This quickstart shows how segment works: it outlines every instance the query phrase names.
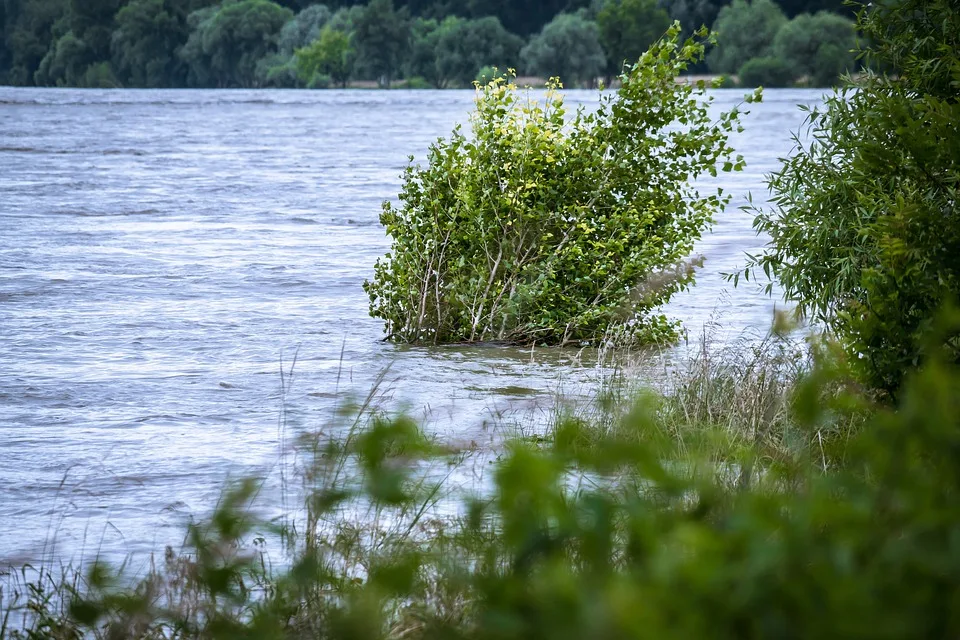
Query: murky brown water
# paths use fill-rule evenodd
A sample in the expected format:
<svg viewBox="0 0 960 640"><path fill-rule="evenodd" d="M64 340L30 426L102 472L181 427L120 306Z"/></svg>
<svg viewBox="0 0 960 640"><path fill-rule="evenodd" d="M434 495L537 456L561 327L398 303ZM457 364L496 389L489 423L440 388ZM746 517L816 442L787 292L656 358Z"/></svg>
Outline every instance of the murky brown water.
<svg viewBox="0 0 960 640"><path fill-rule="evenodd" d="M413 349L380 342L381 326L369 316L361 284L389 244L378 224L380 202L396 195L407 155L423 156L428 144L467 118L473 92L126 91L0 89L0 563L36 558L53 537L67 559L102 548L106 555L151 550L179 537L185 514L202 511L215 499L226 477L268 472L277 461L281 360L287 369L297 351L293 390L285 395L291 430L326 422L340 392L365 394L388 363L383 403L426 417L432 430L466 441L484 436L484 424L507 411L537 412L558 388L588 390L597 374L592 362L574 360L572 351L463 348ZM677 296L668 309L696 335L716 310L729 333L768 326L773 301L750 288L733 290L718 275L742 262L742 253L759 247L747 216L736 209L750 193L765 196L762 178L791 147L790 136L803 120L795 105L819 100L816 91L767 91L764 104L754 106L735 144L750 164L744 173L720 178L735 200L697 250L708 258L694 291ZM717 91L718 107L727 108L741 99L743 91ZM570 102L592 103L593 92L569 92Z"/></svg>

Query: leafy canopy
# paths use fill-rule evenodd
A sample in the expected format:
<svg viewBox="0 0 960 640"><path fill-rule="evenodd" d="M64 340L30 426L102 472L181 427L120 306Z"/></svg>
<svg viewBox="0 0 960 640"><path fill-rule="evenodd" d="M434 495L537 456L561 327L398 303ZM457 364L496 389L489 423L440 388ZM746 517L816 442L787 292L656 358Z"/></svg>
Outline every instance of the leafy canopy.
<svg viewBox="0 0 960 640"><path fill-rule="evenodd" d="M765 56L751 59L742 65L738 74L739 85L745 87L766 87L770 88L787 87L791 85L795 79L795 75L793 69L779 57Z"/></svg>
<svg viewBox="0 0 960 640"><path fill-rule="evenodd" d="M302 82L309 85L318 73L326 75L334 82L343 87L349 80L353 62L353 51L348 34L326 25L321 31L318 39L308 46L296 51L296 64L298 74Z"/></svg>
<svg viewBox="0 0 960 640"><path fill-rule="evenodd" d="M608 72L612 75L621 73L623 63L631 64L670 26L670 18L665 10L659 6L656 0L608 0L597 14L596 19L600 34L600 40L608 61Z"/></svg>
<svg viewBox="0 0 960 640"><path fill-rule="evenodd" d="M548 78L557 77L563 82L569 85L590 84L601 74L605 65L605 57L600 41L600 33L597 25L578 14L561 13L549 22L540 33L532 37L528 44L521 51L521 58L525 72Z"/></svg>
<svg viewBox="0 0 960 640"><path fill-rule="evenodd" d="M614 332L639 341L675 340L677 327L654 309L693 281L693 268L677 266L728 199L719 191L704 195L689 185L700 174L742 169L743 161L728 144L727 135L738 126L738 109L710 118L704 85L677 84L674 77L703 56L706 31L681 44L676 24L621 77L622 85L615 95L603 96L596 112L577 111L569 118L555 81L541 101L518 94L516 86L501 77L479 88L469 138L459 128L430 147L427 167L408 166L398 207L385 202L381 220L392 239L391 252L377 263L373 280L365 283L372 316L383 319L388 337L405 342L509 341L561 344L573 341L596 341Z"/></svg>
<svg viewBox="0 0 960 640"><path fill-rule="evenodd" d="M834 86L841 75L854 68L855 28L853 22L843 16L823 11L814 15L806 14L799 15L780 28L773 42L773 50L776 56L790 67L795 77L806 75L813 86Z"/></svg>
<svg viewBox="0 0 960 640"><path fill-rule="evenodd" d="M181 58L188 64L190 71L190 83L196 86L230 86L249 87L258 85L257 65L260 60L277 49L277 39L282 28L294 16L291 11L267 0L227 0L221 5L199 10L190 15L191 35L180 52Z"/></svg>
<svg viewBox="0 0 960 640"><path fill-rule="evenodd" d="M707 60L711 71L715 73L736 74L744 63L753 58L770 56L773 52L773 42L779 30L787 21L783 11L771 0L734 0L731 4L722 8L712 28L717 34L718 46L712 50Z"/></svg>
<svg viewBox="0 0 960 640"><path fill-rule="evenodd" d="M383 85L388 88L400 69L401 63L409 45L411 27L408 13L405 8L398 11L394 9L392 0L371 0L369 4L360 11L354 21L354 41L359 57L359 63Z"/></svg>
<svg viewBox="0 0 960 640"><path fill-rule="evenodd" d="M184 75L182 62L173 54L181 41L186 38L186 24L165 6L163 0L134 0L118 11L116 18L116 29L113 34L111 44L113 66L121 82L126 86L158 88L166 86L175 79L179 85L180 77Z"/></svg>
<svg viewBox="0 0 960 640"><path fill-rule="evenodd" d="M809 137L799 138L794 153L770 179L774 208L756 210L755 229L771 237L764 253L750 258L745 272L731 276L734 280L757 269L777 278L800 312L825 324L846 346L867 385L895 396L905 373L922 362L927 355L919 338L929 326L935 311L960 294L960 128L960 14L952 0L903 0L860 7L859 26L869 44L861 53L875 67L894 69L896 75L868 73L858 83L838 90L808 116ZM960 356L956 339L945 343L954 360Z"/></svg>

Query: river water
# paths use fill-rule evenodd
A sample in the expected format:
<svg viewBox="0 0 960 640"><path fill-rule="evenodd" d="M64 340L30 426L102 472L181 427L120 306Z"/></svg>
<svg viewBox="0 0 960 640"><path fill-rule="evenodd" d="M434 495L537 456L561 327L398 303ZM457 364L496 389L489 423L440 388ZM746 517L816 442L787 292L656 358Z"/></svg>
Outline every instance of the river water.
<svg viewBox="0 0 960 640"><path fill-rule="evenodd" d="M34 561L42 556L68 560L98 552L111 556L155 550L179 538L184 520L212 505L227 477L271 473L287 431L323 425L345 394L364 395L386 369L377 400L388 408L404 407L445 439L483 442L492 423L550 411L557 390L587 392L598 374L594 362L572 350L476 348L407 348L383 342L380 322L370 318L361 285L389 244L378 222L381 201L395 197L408 154L422 158L430 142L466 120L474 99L471 91L105 91L0 89L0 565ZM775 169L804 117L795 105L816 103L819 91L767 91L763 104L753 105L734 144L749 162L746 171L717 178L735 200L697 248L707 259L694 290L677 296L667 309L695 335L717 314L728 334L767 328L775 301L750 287L733 290L721 277L763 244L751 230L751 217L737 209L750 194L764 200L763 175ZM744 96L740 90L717 90L717 108L729 108ZM589 106L597 100L593 92L568 92L568 101ZM290 420L282 433L278 426L282 395ZM289 372L296 353L293 379L281 382L281 364Z"/></svg>

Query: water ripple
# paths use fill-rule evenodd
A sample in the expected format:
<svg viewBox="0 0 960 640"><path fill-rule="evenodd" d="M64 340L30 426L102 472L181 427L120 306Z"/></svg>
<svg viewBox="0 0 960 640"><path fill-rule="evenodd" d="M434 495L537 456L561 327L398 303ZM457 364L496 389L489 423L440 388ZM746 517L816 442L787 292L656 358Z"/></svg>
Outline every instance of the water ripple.
<svg viewBox="0 0 960 640"><path fill-rule="evenodd" d="M0 558L34 558L55 535L59 554L68 558L101 545L104 555L153 550L181 537L182 514L207 509L226 477L265 472L277 462L281 375L298 353L293 386L284 398L293 430L324 425L344 392L364 396L387 365L393 363L382 389L383 402L426 417L431 428L460 441L479 440L491 416L550 408L553 390L588 390L595 374L590 364L566 352L457 347L414 349L383 343L380 324L369 317L362 283L389 245L377 221L382 200L395 198L409 153L424 158L428 144L468 117L473 92L138 91L0 89L0 364ZM735 196L731 207L696 249L708 259L694 291L678 296L669 311L696 333L720 306L731 329L766 326L773 302L746 288L725 295L721 277L760 245L739 205L765 196L762 178L791 147L790 135L804 117L794 104L816 102L817 92L771 91L746 120L746 132L733 141L749 162L748 171L713 182ZM740 91L717 91L717 108L730 107L743 97ZM591 92L570 92L571 105L595 103Z"/></svg>

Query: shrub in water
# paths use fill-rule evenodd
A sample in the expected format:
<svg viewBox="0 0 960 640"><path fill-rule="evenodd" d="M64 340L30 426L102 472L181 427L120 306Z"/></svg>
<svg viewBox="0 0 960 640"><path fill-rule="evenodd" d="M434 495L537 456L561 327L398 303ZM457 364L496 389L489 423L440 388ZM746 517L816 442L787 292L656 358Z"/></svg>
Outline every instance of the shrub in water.
<svg viewBox="0 0 960 640"><path fill-rule="evenodd" d="M399 207L385 202L381 220L393 241L391 252L376 264L374 279L365 283L372 316L384 319L388 337L403 342L499 341L558 344L574 341L595 341L612 332L640 342L675 340L677 326L655 309L693 281L693 268L678 266L727 199L720 190L703 195L689 183L702 174L742 169L744 162L727 143L727 135L739 126L738 108L710 119L704 85L677 84L674 77L702 58L707 32L681 44L676 24L621 77L622 85L614 96L603 96L596 112L578 111L569 119L555 81L541 101L518 95L515 85L500 77L479 88L469 139L459 128L430 147L427 167L411 166L406 169Z"/></svg>

